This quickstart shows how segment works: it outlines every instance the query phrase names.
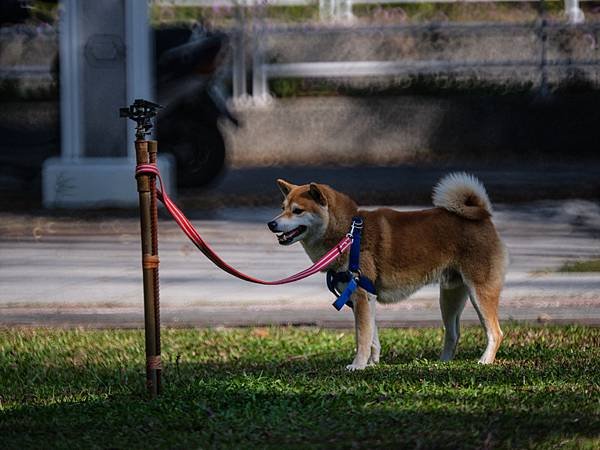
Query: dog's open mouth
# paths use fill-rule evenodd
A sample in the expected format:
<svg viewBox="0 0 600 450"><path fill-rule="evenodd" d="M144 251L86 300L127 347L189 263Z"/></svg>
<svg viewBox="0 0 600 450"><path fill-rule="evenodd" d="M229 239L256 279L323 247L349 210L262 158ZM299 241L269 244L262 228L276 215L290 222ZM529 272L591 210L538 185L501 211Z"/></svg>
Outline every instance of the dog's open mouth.
<svg viewBox="0 0 600 450"><path fill-rule="evenodd" d="M292 243L294 239L306 231L307 227L301 224L300 226L290 231L281 234L277 236L278 240L281 245L288 245Z"/></svg>

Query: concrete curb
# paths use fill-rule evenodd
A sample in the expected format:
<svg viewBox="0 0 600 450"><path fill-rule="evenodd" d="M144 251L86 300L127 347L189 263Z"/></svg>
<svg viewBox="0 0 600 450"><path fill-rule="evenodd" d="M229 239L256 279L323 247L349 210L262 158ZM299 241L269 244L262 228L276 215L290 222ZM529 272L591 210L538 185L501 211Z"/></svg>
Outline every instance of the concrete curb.
<svg viewBox="0 0 600 450"><path fill-rule="evenodd" d="M245 307L222 307L164 308L161 312L161 322L164 328L201 328L267 326L315 326L323 328L354 328L353 316L348 308L339 313L330 307L317 308ZM62 307L38 308L0 308L0 328L19 327L74 328L99 329L143 329L143 311L141 306L137 308L84 308ZM515 307L501 309L501 320L505 323L526 323L556 325L577 324L592 326L600 326L600 304L584 308L564 305L556 308ZM378 313L378 326L385 328L402 328L441 327L440 312L436 309L414 309L409 312L399 308L381 308ZM468 326L478 325L479 321L472 308L468 307L463 316L462 324Z"/></svg>

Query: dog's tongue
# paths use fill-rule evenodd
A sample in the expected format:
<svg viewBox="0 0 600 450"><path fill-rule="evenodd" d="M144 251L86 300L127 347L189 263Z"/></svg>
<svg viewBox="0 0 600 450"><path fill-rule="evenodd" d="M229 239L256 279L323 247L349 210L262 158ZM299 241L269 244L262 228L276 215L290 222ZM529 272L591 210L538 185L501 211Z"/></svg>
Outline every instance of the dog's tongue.
<svg viewBox="0 0 600 450"><path fill-rule="evenodd" d="M287 240L296 236L300 233L300 228L296 228L296 229L290 231L282 234L278 237L279 241L283 241Z"/></svg>

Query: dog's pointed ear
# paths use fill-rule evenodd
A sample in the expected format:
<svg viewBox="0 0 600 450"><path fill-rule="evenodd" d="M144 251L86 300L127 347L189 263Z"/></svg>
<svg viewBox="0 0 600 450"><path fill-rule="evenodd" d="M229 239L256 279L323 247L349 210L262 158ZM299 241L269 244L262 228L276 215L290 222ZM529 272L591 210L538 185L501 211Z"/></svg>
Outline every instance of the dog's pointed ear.
<svg viewBox="0 0 600 450"><path fill-rule="evenodd" d="M323 206L327 206L327 200L320 187L315 183L310 183L309 195L319 204Z"/></svg>
<svg viewBox="0 0 600 450"><path fill-rule="evenodd" d="M276 181L279 188L285 197L286 196L290 193L289 192L297 185L295 185L286 181L282 179L277 179Z"/></svg>

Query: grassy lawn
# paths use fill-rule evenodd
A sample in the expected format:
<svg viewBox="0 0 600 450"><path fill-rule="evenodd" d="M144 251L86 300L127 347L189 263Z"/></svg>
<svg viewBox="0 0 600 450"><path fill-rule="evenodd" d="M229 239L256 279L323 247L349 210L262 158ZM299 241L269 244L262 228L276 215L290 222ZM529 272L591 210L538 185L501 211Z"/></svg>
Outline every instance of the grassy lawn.
<svg viewBox="0 0 600 450"><path fill-rule="evenodd" d="M0 448L5 448L317 448L600 448L600 329L581 327L532 327L505 325L506 339L499 353L497 365L482 367L475 362L484 349L483 333L478 327L464 330L456 362L442 364L436 360L442 337L440 329L382 330L383 364L357 373L348 373L342 368L350 361L354 335L347 331L326 331L313 328L277 328L209 330L163 330L164 395L154 402L145 399L143 339L141 331L108 331L0 330Z"/></svg>
<svg viewBox="0 0 600 450"><path fill-rule="evenodd" d="M575 273L590 272L600 272L600 258L597 259L569 261L563 264L557 271L560 272L566 272L570 273L575 272Z"/></svg>

